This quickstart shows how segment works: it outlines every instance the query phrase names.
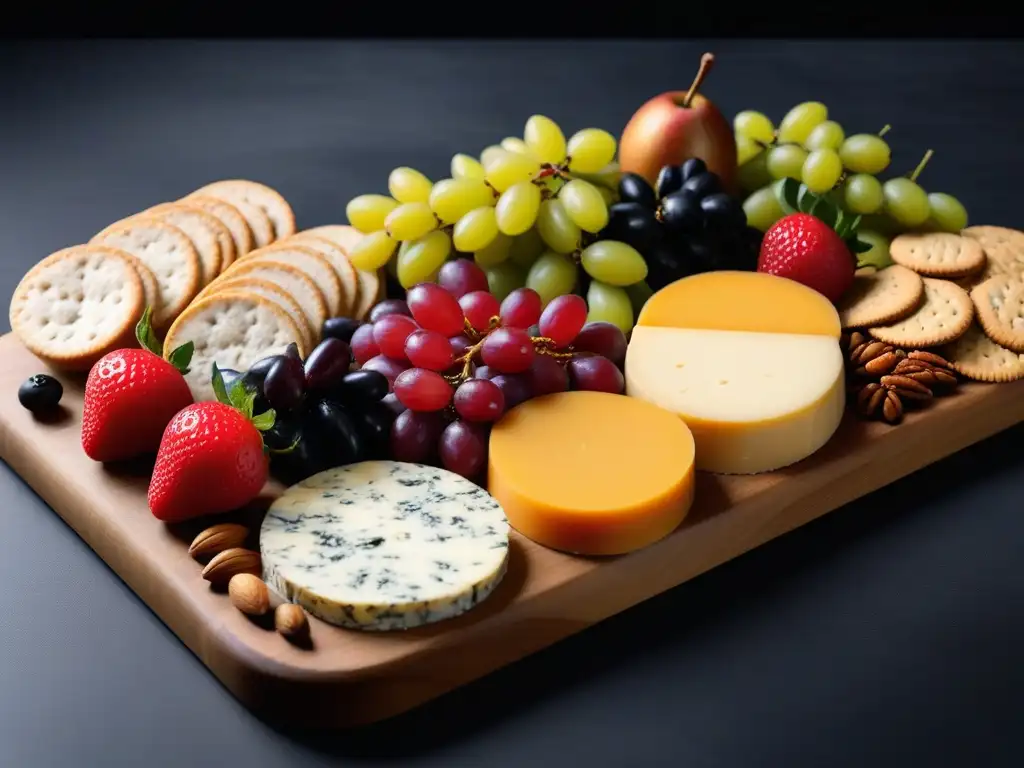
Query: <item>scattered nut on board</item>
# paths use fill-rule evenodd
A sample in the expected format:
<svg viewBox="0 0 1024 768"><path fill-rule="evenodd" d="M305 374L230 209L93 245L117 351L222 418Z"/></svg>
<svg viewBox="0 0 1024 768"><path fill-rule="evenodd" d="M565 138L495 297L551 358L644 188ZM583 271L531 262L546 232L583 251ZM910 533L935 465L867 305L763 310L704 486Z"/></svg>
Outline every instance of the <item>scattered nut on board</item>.
<svg viewBox="0 0 1024 768"><path fill-rule="evenodd" d="M270 609L270 596L268 587L258 576L248 573L239 573L231 577L228 586L228 594L233 605L244 614L251 616L264 616Z"/></svg>
<svg viewBox="0 0 1024 768"><path fill-rule="evenodd" d="M258 574L262 571L260 553L236 547L221 552L211 559L202 572L202 577L213 585L222 587L227 585L233 576L243 573Z"/></svg>
<svg viewBox="0 0 1024 768"><path fill-rule="evenodd" d="M190 546L189 553L194 559L199 560L210 558L226 550L241 547L248 537L249 531L245 526L235 523L222 523L206 529L197 535Z"/></svg>
<svg viewBox="0 0 1024 768"><path fill-rule="evenodd" d="M301 607L292 603L283 603L276 608L275 615L275 628L282 636L292 639L304 638L309 632L309 625L307 616Z"/></svg>

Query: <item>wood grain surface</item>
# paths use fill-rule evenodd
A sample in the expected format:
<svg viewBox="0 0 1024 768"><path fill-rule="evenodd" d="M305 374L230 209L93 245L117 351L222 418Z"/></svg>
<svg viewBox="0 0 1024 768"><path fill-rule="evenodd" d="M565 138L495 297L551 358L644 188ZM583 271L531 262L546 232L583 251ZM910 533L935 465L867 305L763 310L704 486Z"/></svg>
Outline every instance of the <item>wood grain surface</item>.
<svg viewBox="0 0 1024 768"><path fill-rule="evenodd" d="M299 648L233 609L225 595L212 590L200 577L200 566L187 555L188 541L209 522L169 527L152 518L146 505L147 465L110 468L92 462L82 452L79 440L82 380L60 376L65 386L62 416L45 422L37 420L16 401L17 385L44 368L10 333L0 339L0 455L69 524L244 704L266 719L307 726L334 727L364 724L400 713L544 647L702 573L846 503L1024 420L1024 381L999 385L971 384L909 417L898 427L862 422L849 415L828 445L806 461L782 471L754 477L728 477L699 474L695 505L685 524L662 542L628 556L602 559L577 558L547 550L513 533L509 573L492 597L464 617L404 633L368 634L338 629L312 619L312 648ZM227 518L258 524L260 513L279 488L268 486L258 505ZM645 630L637 626L638 642Z"/></svg>

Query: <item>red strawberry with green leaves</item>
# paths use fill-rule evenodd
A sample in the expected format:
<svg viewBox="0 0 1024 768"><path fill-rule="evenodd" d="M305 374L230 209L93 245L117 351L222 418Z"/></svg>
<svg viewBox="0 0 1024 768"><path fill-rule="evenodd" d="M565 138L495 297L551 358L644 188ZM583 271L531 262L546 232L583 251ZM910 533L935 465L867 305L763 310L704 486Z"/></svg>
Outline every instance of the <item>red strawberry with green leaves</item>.
<svg viewBox="0 0 1024 768"><path fill-rule="evenodd" d="M827 199L814 194L793 179L786 179L779 189L782 207L793 212L778 221L765 234L761 245L757 271L791 279L816 290L835 303L852 285L858 264L856 254L870 250L871 246L857 239L856 231L860 223L860 216L849 216Z"/></svg>
<svg viewBox="0 0 1024 768"><path fill-rule="evenodd" d="M116 350L102 357L90 370L85 387L81 435L83 450L92 459L103 462L117 461L156 452L164 430L175 414L194 400L184 377L193 353L193 343L189 342L173 351L166 360L162 357L161 346L150 325L150 310L148 306L136 327L136 335L141 347Z"/></svg>
<svg viewBox="0 0 1024 768"><path fill-rule="evenodd" d="M148 492L149 507L156 518L167 523L174 523L201 516L231 511L245 505L259 494L268 477L268 458L261 433L273 426L276 414L272 409L253 416L253 405L257 394L255 388L239 378L227 392L220 370L214 364L212 381L217 400L192 404L177 413L167 426L160 444Z"/></svg>

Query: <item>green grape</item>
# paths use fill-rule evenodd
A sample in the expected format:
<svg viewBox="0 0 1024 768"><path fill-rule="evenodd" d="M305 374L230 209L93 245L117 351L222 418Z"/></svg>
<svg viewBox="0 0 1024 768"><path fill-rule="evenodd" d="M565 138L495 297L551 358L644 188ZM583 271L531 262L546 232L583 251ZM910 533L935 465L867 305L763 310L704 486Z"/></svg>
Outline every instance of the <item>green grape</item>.
<svg viewBox="0 0 1024 768"><path fill-rule="evenodd" d="M828 111L826 106L819 102L805 102L795 106L787 113L779 124L778 135L778 141L782 143L804 144L812 130L828 119Z"/></svg>
<svg viewBox="0 0 1024 768"><path fill-rule="evenodd" d="M609 133L603 130L595 128L588 128L577 132L569 139L566 150L569 158L569 170L576 173L597 173L610 164L614 159L617 147L616 139Z"/></svg>
<svg viewBox="0 0 1024 768"><path fill-rule="evenodd" d="M540 164L532 155L503 151L500 155L496 154L484 164L486 181L501 194L514 185L524 181L531 181L540 170Z"/></svg>
<svg viewBox="0 0 1024 768"><path fill-rule="evenodd" d="M801 177L803 165L807 158L808 154L803 148L794 144L787 144L774 147L768 150L766 164L767 170L771 178L775 179L792 178L799 181Z"/></svg>
<svg viewBox="0 0 1024 768"><path fill-rule="evenodd" d="M387 271L396 282L398 279L398 264L404 252L406 251L413 241L407 241L398 244L397 257L391 258L387 261L386 266Z"/></svg>
<svg viewBox="0 0 1024 768"><path fill-rule="evenodd" d="M838 150L845 138L845 133L841 125L834 121L826 120L815 127L810 133L804 143L804 147L810 151L821 149Z"/></svg>
<svg viewBox="0 0 1024 768"><path fill-rule="evenodd" d="M406 167L400 167L393 170L389 176L388 183L388 188L392 197L401 203L426 203L429 198L432 186L432 182L422 173L412 168Z"/></svg>
<svg viewBox="0 0 1024 768"><path fill-rule="evenodd" d="M562 187L558 197L572 221L582 230L589 233L596 233L603 229L608 223L608 207L598 188L586 181L579 179L573 179Z"/></svg>
<svg viewBox="0 0 1024 768"><path fill-rule="evenodd" d="M536 226L523 234L510 239L511 243L508 258L525 269L529 268L547 248Z"/></svg>
<svg viewBox="0 0 1024 768"><path fill-rule="evenodd" d="M815 149L808 154L802 166L801 179L810 191L820 194L832 189L842 176L843 168L838 154L833 149Z"/></svg>
<svg viewBox="0 0 1024 768"><path fill-rule="evenodd" d="M965 207L954 197L945 193L932 193L927 196L930 206L929 229L953 233L958 233L968 225L968 214Z"/></svg>
<svg viewBox="0 0 1024 768"><path fill-rule="evenodd" d="M570 218L561 201L557 199L550 199L542 202L537 219L536 228L544 242L555 252L566 254L571 253L578 247L581 237L581 230Z"/></svg>
<svg viewBox="0 0 1024 768"><path fill-rule="evenodd" d="M399 244L383 230L379 230L364 236L349 249L348 254L352 266L359 270L372 272L385 265L390 260Z"/></svg>
<svg viewBox="0 0 1024 768"><path fill-rule="evenodd" d="M764 145L771 144L774 139L774 126L767 116L757 111L747 110L739 113L735 116L733 122L734 132L737 138L741 136Z"/></svg>
<svg viewBox="0 0 1024 768"><path fill-rule="evenodd" d="M882 207L884 202L882 185L875 176L867 174L855 174L847 178L843 190L843 203L845 208L853 213L864 215L878 212Z"/></svg>
<svg viewBox="0 0 1024 768"><path fill-rule="evenodd" d="M517 137L507 137L500 142L500 146L507 151L520 154L528 155L532 155L532 152L523 140Z"/></svg>
<svg viewBox="0 0 1024 768"><path fill-rule="evenodd" d="M872 246L871 250L857 254L858 263L864 265L871 265L881 270L893 264L890 254L890 240L883 235L870 230L858 229L856 238Z"/></svg>
<svg viewBox="0 0 1024 768"><path fill-rule="evenodd" d="M752 192L765 186L771 182L772 178L767 169L767 158L769 152L763 151L737 169L737 180L741 189L748 193Z"/></svg>
<svg viewBox="0 0 1024 768"><path fill-rule="evenodd" d="M446 224L454 224L467 213L477 208L495 204L494 192L484 181L467 178L460 179L444 179L434 184L429 200L429 204L434 213Z"/></svg>
<svg viewBox="0 0 1024 768"><path fill-rule="evenodd" d="M605 166L595 173L574 173L575 176L583 179L598 187L605 187L616 191L621 178L621 168L618 162L613 161ZM547 177L551 179L555 179L555 177Z"/></svg>
<svg viewBox="0 0 1024 768"><path fill-rule="evenodd" d="M928 220L930 213L930 206L927 194L919 185L907 178L900 177L888 180L883 185L884 210L891 218L901 225L908 228L916 227Z"/></svg>
<svg viewBox="0 0 1024 768"><path fill-rule="evenodd" d="M847 138L838 149L844 168L852 172L876 175L886 169L890 163L891 153L889 146L883 139L876 135L868 134L857 134Z"/></svg>
<svg viewBox="0 0 1024 768"><path fill-rule="evenodd" d="M655 292L649 287L645 281L641 281L624 288L629 297L634 316L638 316L642 308Z"/></svg>
<svg viewBox="0 0 1024 768"><path fill-rule="evenodd" d="M506 261L484 269L488 282L489 292L500 302L516 289L524 286L526 276L524 270L513 262L506 260Z"/></svg>
<svg viewBox="0 0 1024 768"><path fill-rule="evenodd" d="M455 225L452 236L454 246L457 251L468 253L480 251L486 248L495 238L499 233L496 221L495 208L488 206L482 206L464 215Z"/></svg>
<svg viewBox="0 0 1024 768"><path fill-rule="evenodd" d="M424 237L412 242L409 247L398 259L397 274L399 282L403 288L408 288L419 283L429 281L445 262L451 251L451 240L447 233L441 230L435 230Z"/></svg>
<svg viewBox="0 0 1024 768"><path fill-rule="evenodd" d="M629 333L634 323L634 316L629 294L623 288L608 285L593 279L587 291L587 299L588 309L587 322L596 322L600 321L612 323L625 333Z"/></svg>
<svg viewBox="0 0 1024 768"><path fill-rule="evenodd" d="M498 145L492 145L485 148L480 155L480 163L484 166L486 166L489 160L502 153L507 152L507 150Z"/></svg>
<svg viewBox="0 0 1024 768"><path fill-rule="evenodd" d="M876 232L888 237L894 237L902 232L904 228L883 211L874 214L864 215L858 232L865 229Z"/></svg>
<svg viewBox="0 0 1024 768"><path fill-rule="evenodd" d="M560 164L565 160L567 148L566 140L560 127L551 119L541 115L533 115L527 120L524 131L524 139L527 146L536 158L543 163Z"/></svg>
<svg viewBox="0 0 1024 768"><path fill-rule="evenodd" d="M631 285L645 279L647 275L647 266L641 254L628 244L612 240L603 240L594 243L584 249L581 255L581 263L585 271L593 278L609 285L623 287Z"/></svg>
<svg viewBox="0 0 1024 768"><path fill-rule="evenodd" d="M396 241L417 240L438 227L438 223L436 217L428 204L424 202L414 202L401 205L393 210L386 218L384 224L385 231Z"/></svg>
<svg viewBox="0 0 1024 768"><path fill-rule="evenodd" d="M750 195L743 203L743 208L746 215L748 225L757 229L761 232L765 232L778 221L785 216L785 212L778 200L773 186L766 186Z"/></svg>
<svg viewBox="0 0 1024 768"><path fill-rule="evenodd" d="M364 194L354 198L346 205L346 215L351 226L364 233L370 233L384 228L384 222L386 218L399 204L397 200L387 196L376 194Z"/></svg>
<svg viewBox="0 0 1024 768"><path fill-rule="evenodd" d="M572 292L576 284L578 274L575 262L563 255L549 251L542 254L533 264L527 273L525 285L538 293L544 306L558 296L565 295Z"/></svg>
<svg viewBox="0 0 1024 768"><path fill-rule="evenodd" d="M462 178L483 181L485 177L485 172L483 166L477 159L465 154L460 153L452 157L450 170L453 178L458 179Z"/></svg>
<svg viewBox="0 0 1024 768"><path fill-rule="evenodd" d="M754 140L741 134L737 134L735 138L738 165L743 165L753 160L756 156L764 151L764 147Z"/></svg>
<svg viewBox="0 0 1024 768"><path fill-rule="evenodd" d="M496 236L488 245L474 253L474 260L480 267L485 269L503 262L509 258L514 240L508 236L498 232Z"/></svg>
<svg viewBox="0 0 1024 768"><path fill-rule="evenodd" d="M495 214L498 229L504 234L512 236L520 235L533 227L537 219L541 202L541 189L530 181L522 181L510 187L502 193L495 208Z"/></svg>
<svg viewBox="0 0 1024 768"><path fill-rule="evenodd" d="M609 207L618 201L618 196L615 191L602 186L595 186L604 202L606 207Z"/></svg>

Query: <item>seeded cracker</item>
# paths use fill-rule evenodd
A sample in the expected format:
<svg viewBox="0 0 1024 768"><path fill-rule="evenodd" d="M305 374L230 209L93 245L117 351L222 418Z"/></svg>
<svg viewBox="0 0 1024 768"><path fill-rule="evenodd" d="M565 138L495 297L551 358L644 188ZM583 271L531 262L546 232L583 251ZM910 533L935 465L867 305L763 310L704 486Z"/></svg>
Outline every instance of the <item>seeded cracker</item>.
<svg viewBox="0 0 1024 768"><path fill-rule="evenodd" d="M963 230L962 235L976 241L982 246L989 263L986 272L991 272L986 278L999 274L1020 275L1024 272L1024 232L996 226L973 226Z"/></svg>
<svg viewBox="0 0 1024 768"><path fill-rule="evenodd" d="M936 233L900 235L891 242L890 251L893 261L924 276L946 278L962 277L976 273L984 268L986 260L985 252L976 240L953 234L940 232Z"/></svg>
<svg viewBox="0 0 1024 768"><path fill-rule="evenodd" d="M968 331L953 343L942 349L940 353L958 373L967 378L983 382L1004 383L1024 378L1024 360L1022 356L997 344L987 337L979 325L973 323Z"/></svg>
<svg viewBox="0 0 1024 768"><path fill-rule="evenodd" d="M1024 352L1024 282L1019 278L1004 275L990 278L973 289L970 295L975 307L978 322L987 336L1000 345L1018 353Z"/></svg>
<svg viewBox="0 0 1024 768"><path fill-rule="evenodd" d="M920 348L943 345L952 342L964 334L971 325L974 315L974 306L967 292L952 282L930 278L922 278L924 289L924 301L913 314L893 324L869 328L869 334L880 341L897 346L911 348Z"/></svg>
<svg viewBox="0 0 1024 768"><path fill-rule="evenodd" d="M917 309L924 297L923 280L914 272L897 264L880 271L855 276L854 283L844 296L838 308L843 329L861 328L873 325L892 323L907 317Z"/></svg>

